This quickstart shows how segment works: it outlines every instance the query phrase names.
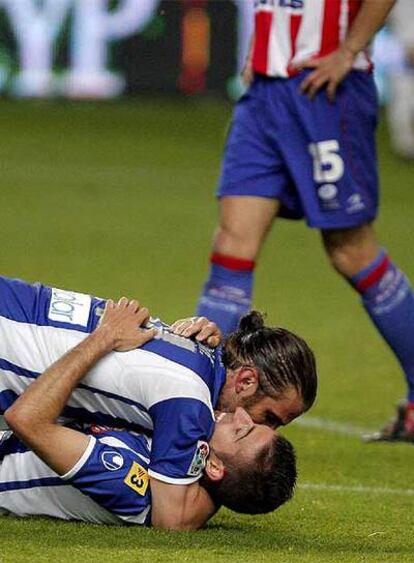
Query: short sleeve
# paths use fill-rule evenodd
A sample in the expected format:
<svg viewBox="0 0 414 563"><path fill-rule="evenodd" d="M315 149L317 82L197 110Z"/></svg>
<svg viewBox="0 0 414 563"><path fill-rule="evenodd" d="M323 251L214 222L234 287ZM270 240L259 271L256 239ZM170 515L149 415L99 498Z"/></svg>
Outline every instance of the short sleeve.
<svg viewBox="0 0 414 563"><path fill-rule="evenodd" d="M132 449L121 440L113 437L96 439L94 436L90 436L90 441L82 457L70 471L61 478L94 500L97 504L125 520L135 523L146 523L149 515L151 501L148 471L148 459Z"/></svg>
<svg viewBox="0 0 414 563"><path fill-rule="evenodd" d="M209 452L208 443L214 428L214 415L206 404L199 400L186 398L173 398L154 404L149 411L154 423L154 430L151 451L151 460L149 468L149 476L168 483L186 485L197 481L201 476L204 469Z"/></svg>

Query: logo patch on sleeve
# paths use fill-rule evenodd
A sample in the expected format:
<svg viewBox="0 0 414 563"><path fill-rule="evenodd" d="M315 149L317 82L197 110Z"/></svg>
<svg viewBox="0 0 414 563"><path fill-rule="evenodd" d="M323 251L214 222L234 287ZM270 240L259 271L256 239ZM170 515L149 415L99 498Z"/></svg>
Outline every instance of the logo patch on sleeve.
<svg viewBox="0 0 414 563"><path fill-rule="evenodd" d="M89 295L53 288L48 314L50 320L77 325L86 327L88 323L90 309L91 307L91 298Z"/></svg>
<svg viewBox="0 0 414 563"><path fill-rule="evenodd" d="M101 455L101 460L105 468L109 471L116 471L122 468L124 464L124 460L121 454L116 451L110 451L106 450Z"/></svg>
<svg viewBox="0 0 414 563"><path fill-rule="evenodd" d="M203 441L198 441L196 450L190 466L188 470L187 474L191 476L199 476L204 469L206 464L207 458L209 454L209 446L207 442Z"/></svg>
<svg viewBox="0 0 414 563"><path fill-rule="evenodd" d="M149 477L147 471L141 466L137 462L133 462L133 463L127 475L124 480L124 483L140 495L144 496L147 490L149 482Z"/></svg>

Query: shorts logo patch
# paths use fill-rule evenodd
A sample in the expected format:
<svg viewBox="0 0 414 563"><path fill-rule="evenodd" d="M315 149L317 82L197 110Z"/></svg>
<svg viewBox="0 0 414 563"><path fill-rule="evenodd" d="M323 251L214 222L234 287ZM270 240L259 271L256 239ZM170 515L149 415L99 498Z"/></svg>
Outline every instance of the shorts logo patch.
<svg viewBox="0 0 414 563"><path fill-rule="evenodd" d="M115 451L106 451L101 454L101 460L105 468L110 471L116 471L122 468L124 464L124 460L122 456L119 452Z"/></svg>
<svg viewBox="0 0 414 563"><path fill-rule="evenodd" d="M191 476L199 476L204 469L206 464L207 458L209 454L209 446L207 442L203 441L198 441L196 450L190 466L188 470L187 474Z"/></svg>
<svg viewBox="0 0 414 563"><path fill-rule="evenodd" d="M335 184L324 184L318 188L318 194L319 198L325 201L329 201L335 199L338 193L338 190Z"/></svg>
<svg viewBox="0 0 414 563"><path fill-rule="evenodd" d="M148 487L149 481L149 477L147 471L140 465L134 461L127 475L124 480L124 483L140 495L143 496L145 495Z"/></svg>
<svg viewBox="0 0 414 563"><path fill-rule="evenodd" d="M330 211L335 210L340 208L341 206L338 199L338 187L334 184L324 184L317 188L318 197L320 202L321 209L324 211Z"/></svg>
<svg viewBox="0 0 414 563"><path fill-rule="evenodd" d="M347 207L346 212L349 214L356 213L365 209L365 205L360 194L356 193L350 196L347 201Z"/></svg>
<svg viewBox="0 0 414 563"><path fill-rule="evenodd" d="M91 305L91 298L89 295L53 288L48 314L48 318L55 321L87 327Z"/></svg>

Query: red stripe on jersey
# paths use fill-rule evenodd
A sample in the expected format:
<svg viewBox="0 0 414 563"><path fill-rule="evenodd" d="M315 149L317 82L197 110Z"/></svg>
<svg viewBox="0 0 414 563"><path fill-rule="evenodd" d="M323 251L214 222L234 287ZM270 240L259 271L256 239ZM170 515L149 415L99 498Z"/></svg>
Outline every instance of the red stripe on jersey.
<svg viewBox="0 0 414 563"><path fill-rule="evenodd" d="M390 260L389 260L388 256L385 256L378 266L364 278L357 282L355 286L358 292L362 293L375 284L382 278L388 269L390 264Z"/></svg>
<svg viewBox="0 0 414 563"><path fill-rule="evenodd" d="M340 40L340 24L341 0L325 0L323 21L321 47L317 57L326 55L338 48Z"/></svg>
<svg viewBox="0 0 414 563"><path fill-rule="evenodd" d="M302 20L302 16L301 14L299 15L291 15L290 22L290 26L291 46L292 58L293 58L296 52L296 43L297 37L300 27Z"/></svg>
<svg viewBox="0 0 414 563"><path fill-rule="evenodd" d="M302 14L297 15L291 15L290 20L290 27L291 49L291 57L287 68L288 76L293 76L297 74L297 70L292 67L291 63L296 53L296 42L301 23L302 23Z"/></svg>
<svg viewBox="0 0 414 563"><path fill-rule="evenodd" d="M255 38L252 63L254 71L263 74L267 74L269 45L270 33L272 25L273 13L265 11L259 11L255 17Z"/></svg>

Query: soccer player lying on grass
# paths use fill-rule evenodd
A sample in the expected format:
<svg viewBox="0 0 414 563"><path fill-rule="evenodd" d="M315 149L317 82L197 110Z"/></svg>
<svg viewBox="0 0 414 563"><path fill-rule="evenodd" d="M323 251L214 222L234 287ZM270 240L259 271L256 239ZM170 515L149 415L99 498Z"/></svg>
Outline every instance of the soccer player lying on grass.
<svg viewBox="0 0 414 563"><path fill-rule="evenodd" d="M153 318L148 324L148 329L157 328L157 337L124 354L110 353L93 367L72 394L62 414L77 421L152 432L151 459L148 472L152 480L152 520L158 526L168 528L185 528L197 518L203 522L210 516L210 505L196 504L191 495L191 485L198 480L203 469L206 446L212 435L214 426L214 409L233 413L237 406L245 408L255 422L274 427L288 423L311 406L316 396L316 369L313 353L302 339L283 329L265 327L259 314L253 312L241 321L239 330L228 336L222 350L214 350L194 340L173 334L170 327ZM4 412L36 377L94 330L105 307L106 301L86 295L0 277L0 414Z"/></svg>
<svg viewBox="0 0 414 563"><path fill-rule="evenodd" d="M148 310L139 308L137 302L123 299L116 305L109 301L100 325L86 338L45 371L17 400L5 413L5 418L14 434L3 431L0 443L0 513L22 516L42 515L107 524L151 524L151 482L148 473L151 451L150 441L143 435L129 431L90 427L60 426L58 419L72 392L86 374L96 363L113 350L126 351L145 344L153 335L153 331L138 329L148 321ZM245 410L238 407L234 413L221 413L211 439L193 463L205 467L199 482L188 488L190 500L197 505L201 496L211 515L223 504L234 510L253 514L268 512L277 508L292 496L296 476L294 452L289 442L265 425L255 425ZM186 527L192 529L199 527L206 521L204 516L188 522Z"/></svg>

